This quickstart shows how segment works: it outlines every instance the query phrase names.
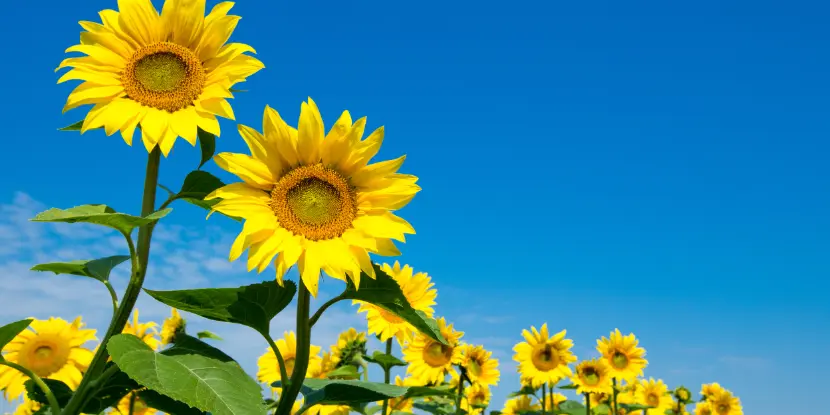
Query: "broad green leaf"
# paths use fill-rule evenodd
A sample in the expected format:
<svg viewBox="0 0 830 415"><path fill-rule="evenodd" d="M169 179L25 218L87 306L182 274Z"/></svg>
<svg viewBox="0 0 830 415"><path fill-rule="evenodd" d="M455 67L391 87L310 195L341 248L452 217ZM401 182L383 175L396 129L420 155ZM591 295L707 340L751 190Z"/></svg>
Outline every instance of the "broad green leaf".
<svg viewBox="0 0 830 415"><path fill-rule="evenodd" d="M351 365L345 365L347 366L342 366L326 373L326 377L330 379L358 379L360 376L356 367Z"/></svg>
<svg viewBox="0 0 830 415"><path fill-rule="evenodd" d="M406 366L406 363L394 356L384 353L380 351L375 351L372 356L363 356L363 359L369 362L374 363L380 366L385 370L389 370L393 367L400 366Z"/></svg>
<svg viewBox="0 0 830 415"><path fill-rule="evenodd" d="M378 405L374 405L370 406L367 405L362 413L366 415L373 415L381 411L382 410L382 406Z"/></svg>
<svg viewBox="0 0 830 415"><path fill-rule="evenodd" d="M205 412L161 394L153 390L146 389L138 392L138 397L149 407L160 411L167 414L176 415L198 415L205 414Z"/></svg>
<svg viewBox="0 0 830 415"><path fill-rule="evenodd" d="M391 411L390 415L414 415L413 413L404 411L394 410L392 411Z"/></svg>
<svg viewBox="0 0 830 415"><path fill-rule="evenodd" d="M85 120L81 120L74 123L64 127L57 129L60 131L80 131L83 125L84 121ZM102 127L96 127L95 129L104 128Z"/></svg>
<svg viewBox="0 0 830 415"><path fill-rule="evenodd" d="M438 386L415 386L407 387L406 393L404 394L405 398L434 397L439 396L452 397L456 397L455 389L449 385L442 385Z"/></svg>
<svg viewBox="0 0 830 415"><path fill-rule="evenodd" d="M200 339L205 339L222 340L222 338L214 333L209 331L204 330L206 331L201 331L197 333L197 337Z"/></svg>
<svg viewBox="0 0 830 415"><path fill-rule="evenodd" d="M456 410L452 405L443 404L436 402L413 402L413 407L430 413L436 415L450 415L455 414Z"/></svg>
<svg viewBox="0 0 830 415"><path fill-rule="evenodd" d="M644 405L640 404L631 404L619 403L618 405L619 407L624 409L629 412L631 411L635 411L654 408L653 406Z"/></svg>
<svg viewBox="0 0 830 415"><path fill-rule="evenodd" d="M167 215L172 210L168 208L154 212L144 217L139 217L116 212L113 208L105 205L83 205L64 210L53 208L38 214L30 221L42 222L83 223L95 224L112 228L117 230L125 234L129 234L134 228L155 222Z"/></svg>
<svg viewBox="0 0 830 415"><path fill-rule="evenodd" d="M568 385L558 386L559 389L571 390L575 390L578 389L578 386L574 384L566 384Z"/></svg>
<svg viewBox="0 0 830 415"><path fill-rule="evenodd" d="M123 372L119 371L107 379L105 383L98 388L93 396L91 396L84 406L83 413L90 414L95 414L115 405L129 392L140 387L137 383L128 377ZM60 406L65 406L74 392L63 381L45 378L43 380L54 394ZM29 399L37 402L43 405L48 405L48 400L40 388L31 380L28 380L24 383ZM108 366L115 365L111 361Z"/></svg>
<svg viewBox="0 0 830 415"><path fill-rule="evenodd" d="M179 198L194 198L202 200L209 194L215 190L226 185L219 179L210 173L201 170L197 170L189 173L186 177L179 192L176 197Z"/></svg>
<svg viewBox="0 0 830 415"><path fill-rule="evenodd" d="M262 334L268 336L270 321L290 303L296 291L296 284L291 281L285 281L282 287L274 280L235 288L217 288L163 291L143 290L157 300L171 307L184 311L190 312L211 320L241 324L253 328Z"/></svg>
<svg viewBox="0 0 830 415"><path fill-rule="evenodd" d="M205 412L209 412L213 415L264 415L265 411L259 385L251 378L235 363L225 362L198 355L188 354L169 356L155 352L137 337L126 334L120 334L112 337L107 344L107 348L114 362L132 379L152 390Z"/></svg>
<svg viewBox="0 0 830 415"><path fill-rule="evenodd" d="M73 392L70 387L63 382L59 380L43 378L43 382L47 385L55 397L59 405L62 407L67 403L72 396ZM33 380L29 379L24 382L25 390L29 399L37 402L43 405L48 405L48 400L44 392L37 386Z"/></svg>
<svg viewBox="0 0 830 415"><path fill-rule="evenodd" d="M530 386L523 386L520 390L509 394L508 397L514 397L526 395L535 395L536 391L536 389Z"/></svg>
<svg viewBox="0 0 830 415"><path fill-rule="evenodd" d="M341 380L308 378L303 381L302 393L305 398L304 406L308 407L319 404L325 405L330 404L341 404L345 405L356 403L372 402L399 397L406 393L407 388L388 384L353 380ZM277 386L281 382L275 382L272 386Z"/></svg>
<svg viewBox="0 0 830 415"><path fill-rule="evenodd" d="M559 409L560 413L563 413L571 415L584 415L586 410L584 405L579 402L571 400L567 400L559 404Z"/></svg>
<svg viewBox="0 0 830 415"><path fill-rule="evenodd" d="M197 132L198 139L200 146L201 154L201 158L200 163L198 167L199 169L208 161L213 157L216 148L215 139L214 135L203 130L200 127Z"/></svg>
<svg viewBox="0 0 830 415"><path fill-rule="evenodd" d="M470 406L476 409L485 409L490 405L482 404L472 404Z"/></svg>
<svg viewBox="0 0 830 415"><path fill-rule="evenodd" d="M175 336L173 346L160 352L162 354L170 356L193 354L199 355L225 362L232 362L236 363L233 359L222 351L198 339L184 333L180 333Z"/></svg>
<svg viewBox="0 0 830 415"><path fill-rule="evenodd" d="M501 415L502 413L503 412L496 410L492 410L494 411L490 411L490 415Z"/></svg>
<svg viewBox="0 0 830 415"><path fill-rule="evenodd" d="M611 408L606 404L600 404L592 408L592 409L596 414L601 415L606 415L610 413L611 412Z"/></svg>
<svg viewBox="0 0 830 415"><path fill-rule="evenodd" d="M31 319L26 319L14 322L13 322L0 327L0 351L20 333L28 327L33 320ZM3 361L2 355L0 355L0 361Z"/></svg>
<svg viewBox="0 0 830 415"><path fill-rule="evenodd" d="M377 264L372 264L375 270L376 278L370 278L366 273L361 273L360 284L357 288L351 279L348 279L346 291L341 294L342 298L366 302L382 308L408 322L422 333L443 344L447 342L441 334L436 321L428 317L422 312L411 307L396 281L382 270Z"/></svg>
<svg viewBox="0 0 830 415"><path fill-rule="evenodd" d="M45 271L52 272L56 274L66 274L89 277L104 282L108 281L112 269L124 262L130 259L130 256L117 255L93 260L78 260L66 262L61 262L38 264L31 268L32 271Z"/></svg>

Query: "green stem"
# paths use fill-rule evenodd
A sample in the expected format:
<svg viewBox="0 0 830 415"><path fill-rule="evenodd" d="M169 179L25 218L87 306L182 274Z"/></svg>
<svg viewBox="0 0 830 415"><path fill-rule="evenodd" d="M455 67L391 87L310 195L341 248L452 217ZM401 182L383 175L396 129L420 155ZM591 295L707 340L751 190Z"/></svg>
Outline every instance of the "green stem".
<svg viewBox="0 0 830 415"><path fill-rule="evenodd" d="M137 395L137 394L134 390L131 394L129 402L129 406L128 415L133 415L134 413L135 402Z"/></svg>
<svg viewBox="0 0 830 415"><path fill-rule="evenodd" d="M16 363L4 360L0 360L0 364L4 365L17 370L32 379L35 384L44 392L49 403L50 410L53 415L60 415L61 411L59 403L51 390L39 376L27 368Z"/></svg>
<svg viewBox="0 0 830 415"><path fill-rule="evenodd" d="M618 403L617 399L618 395L617 382L616 378L612 378L613 400L613 411L614 415L618 415L619 414L618 409Z"/></svg>
<svg viewBox="0 0 830 415"><path fill-rule="evenodd" d="M542 397L541 401L542 413L543 415L546 414L547 387L546 383L542 385Z"/></svg>
<svg viewBox="0 0 830 415"><path fill-rule="evenodd" d="M276 415L289 415L293 405L301 389L306 373L308 366L310 350L310 326L309 322L310 302L310 293L301 280L299 286L296 320L297 338L297 348L296 352L295 363L288 387L283 387L283 392L280 397Z"/></svg>
<svg viewBox="0 0 830 415"><path fill-rule="evenodd" d="M463 395L463 391L464 381L465 375L463 371L464 369L460 367L461 373L459 377L459 382L457 391L456 404L456 415L461 415L461 400Z"/></svg>
<svg viewBox="0 0 830 415"><path fill-rule="evenodd" d="M112 301L113 311L113 316L117 315L118 305L118 297L113 287L109 281L105 281L104 283L110 295Z"/></svg>
<svg viewBox="0 0 830 415"><path fill-rule="evenodd" d="M269 345L275 354L276 358L277 358L280 374L281 387L284 388L288 379L288 376L284 359L276 344L270 336L271 335L266 335L265 337Z"/></svg>
<svg viewBox="0 0 830 415"><path fill-rule="evenodd" d="M589 393L584 393L585 398L586 402L586 415L591 415L591 405Z"/></svg>
<svg viewBox="0 0 830 415"><path fill-rule="evenodd" d="M385 348L385 353L391 356L392 352L393 342L393 338L391 337L386 341ZM384 367L384 383L389 384L391 380L391 367ZM382 410L381 415L387 415L388 406L390 401L388 399L383 401Z"/></svg>
<svg viewBox="0 0 830 415"><path fill-rule="evenodd" d="M343 294L341 294L332 298L324 303L314 314L309 321L309 327L313 327L322 315L325 310L337 302L343 300Z"/></svg>
<svg viewBox="0 0 830 415"><path fill-rule="evenodd" d="M90 382L101 374L104 370L109 356L106 346L109 339L113 336L121 333L129 318L142 287L146 273L150 249L150 241L155 222L139 227L137 249L133 247L132 241L129 234L124 235L128 241L133 266L130 280L124 294L123 298L97 351L78 387L64 409L63 415L80 415L82 407L88 397ZM142 218L154 212L161 151L157 147L149 154L146 169L141 214Z"/></svg>

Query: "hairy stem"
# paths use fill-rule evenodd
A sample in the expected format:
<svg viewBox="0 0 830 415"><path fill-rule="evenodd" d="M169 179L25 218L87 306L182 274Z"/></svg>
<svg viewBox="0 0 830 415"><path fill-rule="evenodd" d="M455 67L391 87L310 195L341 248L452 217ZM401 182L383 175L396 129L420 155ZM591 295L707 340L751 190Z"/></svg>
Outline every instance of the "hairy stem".
<svg viewBox="0 0 830 415"><path fill-rule="evenodd" d="M296 321L297 337L297 347L295 361L295 365L288 385L283 387L283 392L280 397L276 415L289 415L293 405L299 393L307 371L310 351L310 326L309 322L310 302L310 294L302 281L300 281L299 286Z"/></svg>
<svg viewBox="0 0 830 415"><path fill-rule="evenodd" d="M385 342L385 353L391 356L392 352L393 342L393 338L391 337ZM391 380L391 367L384 367L384 383L389 384ZM388 408L389 404L389 399L383 401L382 410L381 415L387 415Z"/></svg>
<svg viewBox="0 0 830 415"><path fill-rule="evenodd" d="M0 360L0 364L5 365L11 368L15 369L29 377L45 394L49 403L50 410L53 415L60 415L61 409L55 396L51 390L39 376L27 368L10 361Z"/></svg>

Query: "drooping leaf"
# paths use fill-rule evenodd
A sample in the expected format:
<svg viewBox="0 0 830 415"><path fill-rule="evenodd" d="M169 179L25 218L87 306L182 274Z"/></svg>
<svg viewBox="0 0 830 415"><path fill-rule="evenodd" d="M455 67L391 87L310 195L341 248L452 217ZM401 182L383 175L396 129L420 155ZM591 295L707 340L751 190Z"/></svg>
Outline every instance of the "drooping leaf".
<svg viewBox="0 0 830 415"><path fill-rule="evenodd" d="M0 327L0 351L21 332L29 326L33 320L31 319L25 319L19 321L13 322ZM0 356L0 361L4 360L1 354Z"/></svg>
<svg viewBox="0 0 830 415"><path fill-rule="evenodd" d="M413 308L408 302L397 282L383 271L377 264L373 264L375 269L376 279L371 278L365 273L361 273L360 286L356 288L352 280L348 278L347 287L341 296L345 299L363 301L379 307L401 318L409 323L422 333L443 344L448 344L441 334L437 322L422 312Z"/></svg>
<svg viewBox="0 0 830 415"><path fill-rule="evenodd" d="M342 366L326 373L326 377L330 379L358 379L360 376L356 367L351 365L345 365L347 366Z"/></svg>
<svg viewBox="0 0 830 415"><path fill-rule="evenodd" d="M209 331L204 330L206 331L201 331L197 333L197 337L200 339L205 339L222 340L222 338L214 333Z"/></svg>
<svg viewBox="0 0 830 415"><path fill-rule="evenodd" d="M146 389L138 392L138 397L149 407L170 415L200 415L205 414L205 412L181 402L161 394L153 390Z"/></svg>
<svg viewBox="0 0 830 415"><path fill-rule="evenodd" d="M188 354L169 356L155 352L137 337L127 334L120 334L112 337L107 344L107 349L118 367L134 380L152 390L202 411L209 412L213 415L265 415L265 408L262 402L261 390L258 384L251 378L235 363L221 361L198 355Z"/></svg>
<svg viewBox="0 0 830 415"><path fill-rule="evenodd" d="M56 274L66 274L89 277L104 282L108 281L112 269L124 262L130 259L130 256L119 255L91 260L78 260L66 262L59 262L39 264L31 268L32 271L45 271L52 272Z"/></svg>
<svg viewBox="0 0 830 415"><path fill-rule="evenodd" d="M215 139L214 135L203 130L200 127L197 131L198 140L200 145L201 155L201 159L198 167L200 170L202 166L213 157L216 149Z"/></svg>
<svg viewBox="0 0 830 415"><path fill-rule="evenodd" d="M456 409L452 405L439 403L440 402L414 402L413 407L430 413L434 415L450 415L455 414Z"/></svg>
<svg viewBox="0 0 830 415"><path fill-rule="evenodd" d="M58 129L60 131L80 131L83 125L84 121L85 120L81 120L66 126ZM98 127L101 128L103 127Z"/></svg>
<svg viewBox="0 0 830 415"><path fill-rule="evenodd" d="M168 208L157 211L150 214L145 217L139 217L116 212L113 208L105 205L83 205L63 210L53 208L38 214L30 221L42 222L83 223L95 224L108 227L115 229L124 234L129 234L134 228L155 222L167 215L172 209Z"/></svg>
<svg viewBox="0 0 830 415"><path fill-rule="evenodd" d="M160 352L160 353L168 356L172 356L192 354L199 355L225 362L232 362L236 363L233 359L222 351L198 339L184 333L178 333L174 339L173 346Z"/></svg>
<svg viewBox="0 0 830 415"><path fill-rule="evenodd" d="M43 378L43 381L54 395L59 405L62 407L67 403L72 396L73 392L70 387L63 382L59 380ZM29 379L24 382L25 390L29 399L37 402L43 405L48 405L49 403L45 394L36 384L33 380Z"/></svg>
<svg viewBox="0 0 830 415"><path fill-rule="evenodd" d="M326 379L306 378L303 383L301 391L305 398L304 406L309 407L319 404L325 405L332 404L341 404L346 405L354 403L361 403L372 402L399 397L406 393L407 388L388 384L353 380ZM279 388L281 383L277 381L271 385Z"/></svg>
<svg viewBox="0 0 830 415"><path fill-rule="evenodd" d="M389 355L380 351L376 351L370 356L363 356L363 359L369 362L374 363L380 366L385 370L391 369L392 367L401 366L406 366L406 363L401 360L395 356Z"/></svg>
<svg viewBox="0 0 830 415"><path fill-rule="evenodd" d="M576 401L570 400L566 400L566 401L559 403L559 411L571 415L585 415L585 406L581 403Z"/></svg>
<svg viewBox="0 0 830 415"><path fill-rule="evenodd" d="M374 405L370 406L366 405L364 411L361 412L365 414L366 415L373 415L381 411L382 410L382 406L378 405Z"/></svg>
<svg viewBox="0 0 830 415"><path fill-rule="evenodd" d="M217 288L163 291L143 290L155 299L171 307L184 311L190 312L211 320L241 324L253 328L264 335L268 335L270 321L290 303L296 291L296 284L292 281L285 281L282 287L274 280L259 283L235 288Z"/></svg>
<svg viewBox="0 0 830 415"><path fill-rule="evenodd" d="M405 398L434 397L439 396L454 398L456 397L456 389L448 385L441 385L437 386L415 386L407 387L407 391L404 395Z"/></svg>
<svg viewBox="0 0 830 415"><path fill-rule="evenodd" d="M177 198L193 198L202 200L209 194L215 190L225 186L225 184L211 173L199 170L196 170L189 173L186 177L179 192L177 194Z"/></svg>

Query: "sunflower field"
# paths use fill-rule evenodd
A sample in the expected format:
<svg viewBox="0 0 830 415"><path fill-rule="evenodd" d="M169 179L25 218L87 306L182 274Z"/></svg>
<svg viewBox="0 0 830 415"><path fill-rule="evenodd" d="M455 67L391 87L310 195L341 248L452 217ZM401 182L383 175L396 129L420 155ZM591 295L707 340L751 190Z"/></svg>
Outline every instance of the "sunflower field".
<svg viewBox="0 0 830 415"><path fill-rule="evenodd" d="M82 21L80 43L67 48L58 82L81 81L67 98L64 110L91 105L83 120L64 128L68 134L101 129L109 136L118 133L129 147L137 140L148 153L140 213L121 213L104 204L49 209L30 219L35 222L77 223L110 228L121 236L124 255L34 265L32 270L94 278L110 292L113 316L105 333L86 328L82 317L55 316L45 320L29 318L0 326L0 387L6 400L20 402L15 415L135 414L292 415L397 415L430 413L435 415L648 414L743 415L740 399L716 382L691 389L648 376L646 353L635 336L616 329L597 340L595 356L576 356L565 329L542 324L517 333L512 364L522 379L506 402L491 402L491 388L499 384L502 367L485 345L465 343L463 328L435 313L437 291L429 274L401 263L375 262L377 256L401 256L398 245L416 229L394 212L408 204L421 189L416 175L401 173L405 157L374 161L384 139L384 127L366 133L366 118L353 119L347 110L327 128L314 100L303 101L297 122L285 121L276 109L264 107L262 125L237 127L250 153L215 152L220 118L235 119L229 99L239 92L234 86L265 68L248 44L227 42L240 18L229 13L234 3L221 2L207 12L205 0L167 0L159 12L149 0L118 0L118 10L99 11L100 22ZM184 290L157 291L142 286L148 273L153 229L178 203L188 203L238 221L238 236L227 249L230 262L247 252L247 270L261 273L273 264L275 274L260 282L238 287L195 287ZM245 326L259 334L269 346L258 359L258 373L251 377L221 347L222 341L210 332L188 333L185 316ZM367 320L365 329L345 328L334 345L312 345L311 333L330 307L344 301ZM201 161L176 190L158 184L159 167L179 138L201 149ZM142 321L135 305L141 292L171 308L164 322ZM318 299L320 280L339 279L343 290L312 311L311 298ZM271 333L271 321L290 306L297 306L294 331ZM116 292L109 279L112 269L129 266L129 282L124 292ZM210 162L239 179L227 184L201 168ZM380 350L368 350L373 335L384 347ZM285 278L296 267L297 282ZM370 379L370 367L384 376Z"/></svg>

